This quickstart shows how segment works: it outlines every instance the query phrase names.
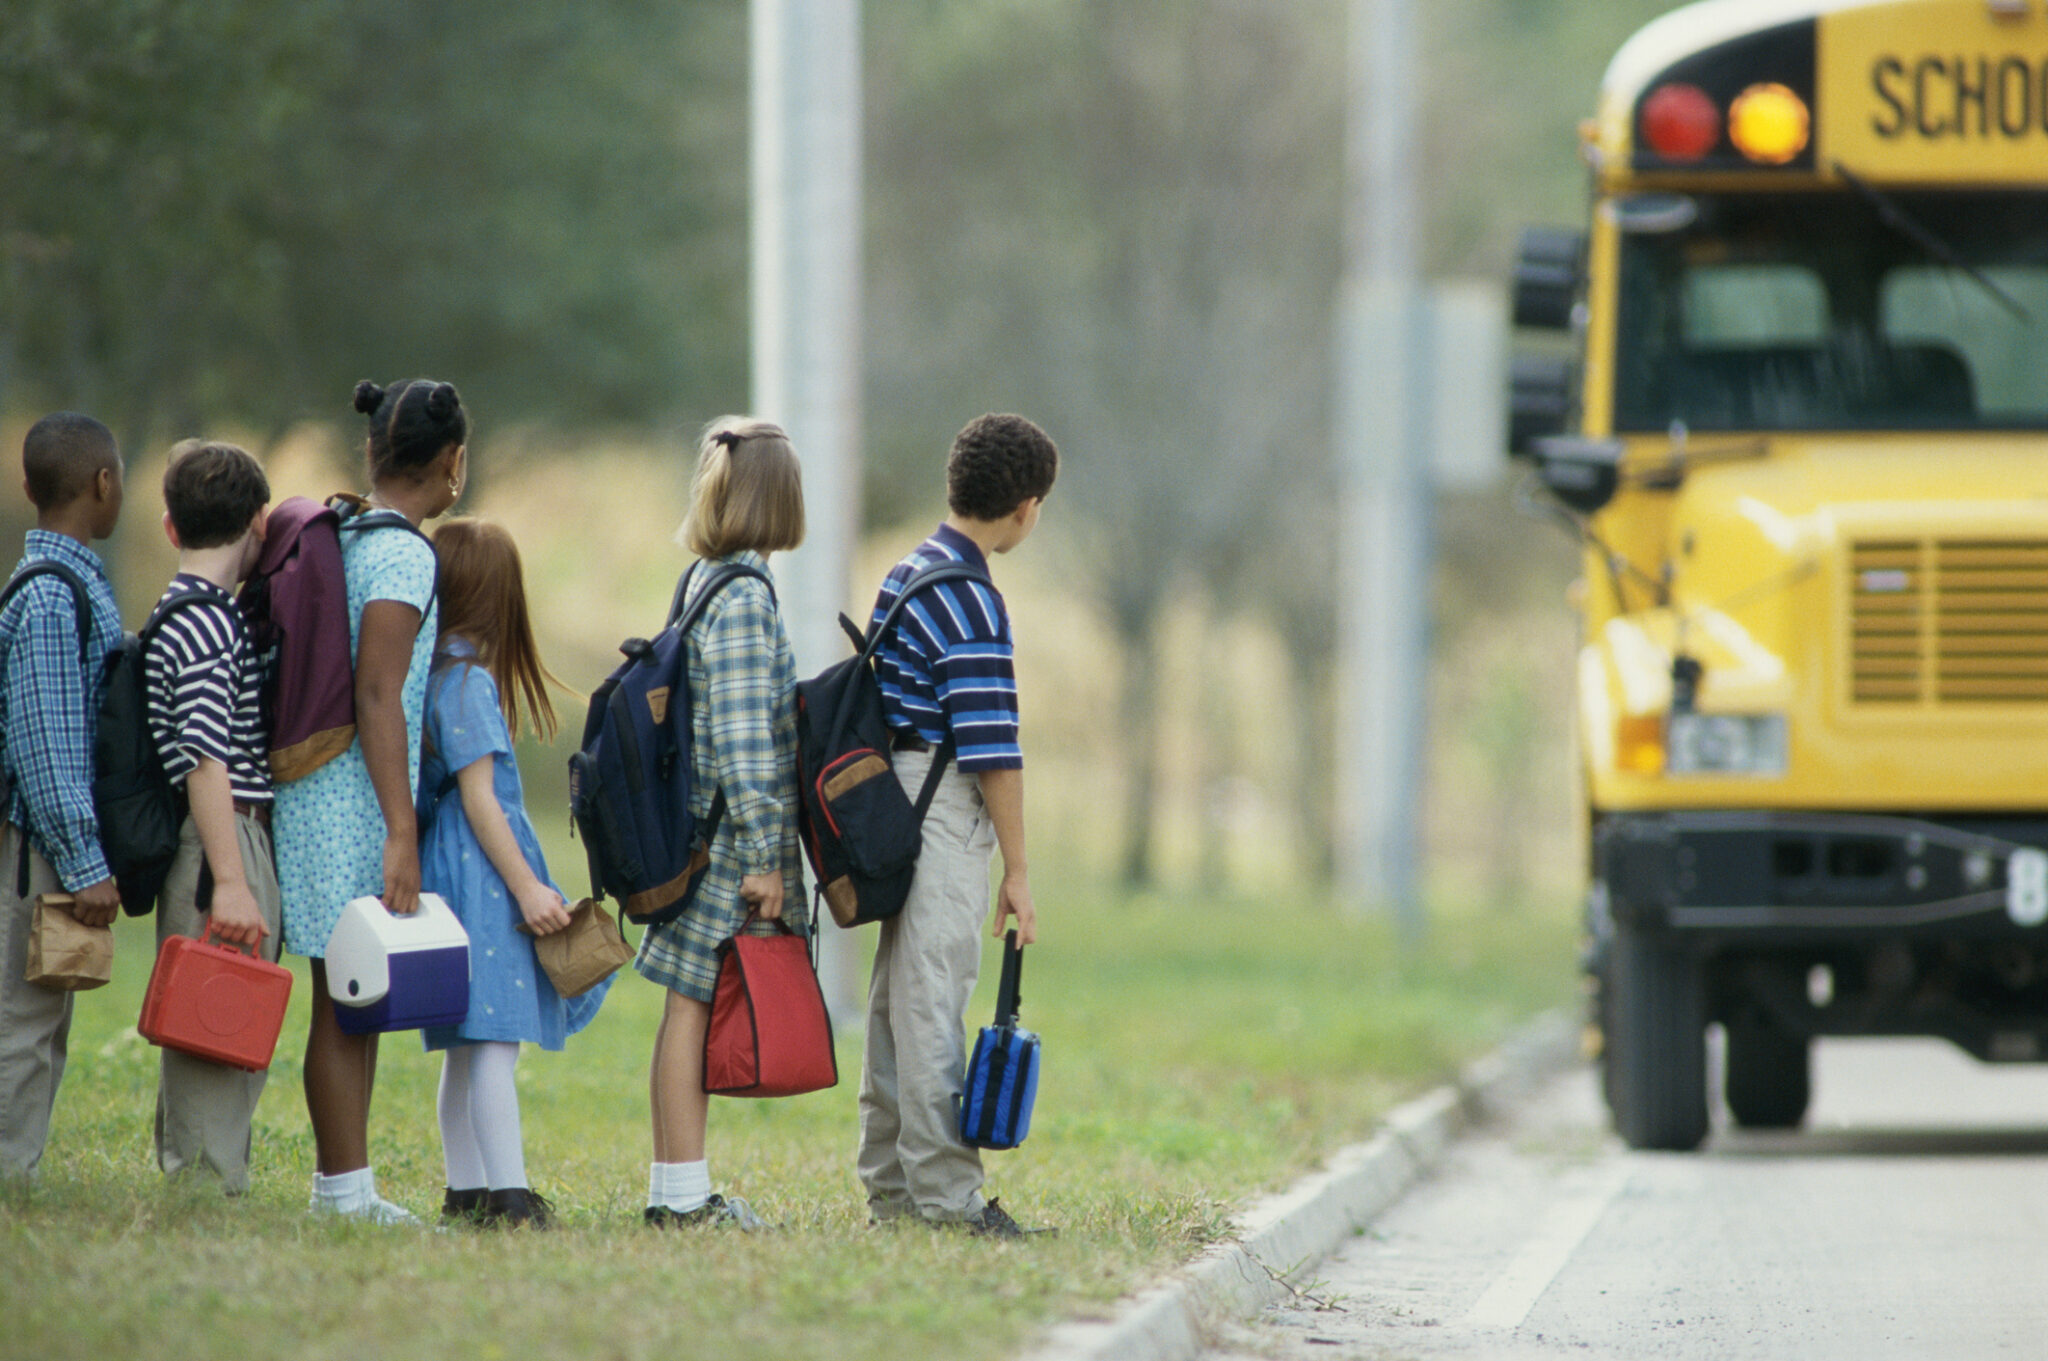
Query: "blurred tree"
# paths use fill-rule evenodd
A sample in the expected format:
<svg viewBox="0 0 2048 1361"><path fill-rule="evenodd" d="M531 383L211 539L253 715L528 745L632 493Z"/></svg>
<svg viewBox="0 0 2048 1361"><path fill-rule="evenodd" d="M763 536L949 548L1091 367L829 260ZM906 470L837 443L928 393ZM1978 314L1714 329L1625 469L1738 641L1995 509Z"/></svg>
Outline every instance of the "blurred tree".
<svg viewBox="0 0 2048 1361"><path fill-rule="evenodd" d="M1333 0L1304 3L978 0L892 8L875 41L877 224L873 368L880 444L957 424L952 414L1005 405L1042 415L1068 455L1059 496L1123 650L1122 725L1128 744L1122 875L1135 882L1152 876L1160 686L1159 612L1176 583L1198 581L1232 607L1264 608L1286 595L1326 604L1331 522L1327 515L1329 299L1335 282L1339 7ZM1296 663L1313 668L1331 630L1302 629ZM1326 727L1320 705L1301 721Z"/></svg>
<svg viewBox="0 0 2048 1361"><path fill-rule="evenodd" d="M487 419L642 423L734 404L744 384L744 10L707 1L657 6L626 0L501 5L455 0L424 7L401 0L94 0L10 0L0 52L0 237L0 401L85 406L111 414L131 444L224 418L275 431L306 415L341 412L354 379L431 372L457 380Z"/></svg>

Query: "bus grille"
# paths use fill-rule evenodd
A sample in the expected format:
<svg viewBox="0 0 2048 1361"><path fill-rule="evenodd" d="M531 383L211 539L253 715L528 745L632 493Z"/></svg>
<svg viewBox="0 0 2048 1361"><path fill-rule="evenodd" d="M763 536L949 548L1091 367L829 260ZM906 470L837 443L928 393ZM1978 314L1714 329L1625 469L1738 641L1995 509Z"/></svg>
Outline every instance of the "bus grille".
<svg viewBox="0 0 2048 1361"><path fill-rule="evenodd" d="M1897 540L1856 542L1851 551L1851 694L1858 703L1900 704L2048 703L2048 541L1979 539Z"/></svg>

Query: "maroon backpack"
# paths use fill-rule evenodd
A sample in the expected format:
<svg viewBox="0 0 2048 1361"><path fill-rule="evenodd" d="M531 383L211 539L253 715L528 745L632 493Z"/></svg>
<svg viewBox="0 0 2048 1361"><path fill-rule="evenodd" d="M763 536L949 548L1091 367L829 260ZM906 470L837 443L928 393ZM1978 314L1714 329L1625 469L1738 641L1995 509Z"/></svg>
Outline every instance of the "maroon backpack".
<svg viewBox="0 0 2048 1361"><path fill-rule="evenodd" d="M272 508L261 554L238 599L264 667L263 714L270 741L269 765L274 781L298 780L348 749L355 737L353 664L347 591L340 546L340 532L401 527L418 535L418 529L397 512L365 509L359 497L337 497L325 505L296 495Z"/></svg>

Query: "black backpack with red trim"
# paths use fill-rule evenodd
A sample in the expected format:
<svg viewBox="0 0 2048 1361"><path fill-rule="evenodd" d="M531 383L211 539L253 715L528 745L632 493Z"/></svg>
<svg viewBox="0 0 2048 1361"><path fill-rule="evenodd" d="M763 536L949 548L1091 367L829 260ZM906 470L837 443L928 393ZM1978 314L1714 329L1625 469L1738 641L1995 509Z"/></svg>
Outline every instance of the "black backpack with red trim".
<svg viewBox="0 0 2048 1361"><path fill-rule="evenodd" d="M885 613L865 635L843 614L839 618L857 653L797 686L799 826L819 893L839 926L851 927L894 917L908 897L921 842L921 826L954 748L950 734L937 750L915 804L895 776L880 686L873 669L874 653L916 591L950 579L991 583L983 569L948 559L913 572Z"/></svg>

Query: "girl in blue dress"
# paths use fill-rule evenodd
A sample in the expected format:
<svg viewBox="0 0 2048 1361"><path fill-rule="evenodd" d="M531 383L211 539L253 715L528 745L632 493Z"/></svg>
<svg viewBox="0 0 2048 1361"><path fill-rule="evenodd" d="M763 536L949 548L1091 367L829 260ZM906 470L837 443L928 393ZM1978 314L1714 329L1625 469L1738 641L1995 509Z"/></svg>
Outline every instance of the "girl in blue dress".
<svg viewBox="0 0 2048 1361"><path fill-rule="evenodd" d="M448 1181L442 1217L506 1227L549 1227L549 1202L529 1189L514 1072L522 1042L557 1050L595 1014L609 982L572 1000L560 997L537 960L532 937L562 930L571 920L562 895L552 882L526 810L513 745L521 727L521 710L545 741L558 725L544 686L558 682L539 660L531 629L517 547L504 527L466 516L445 522L434 533L442 624L429 685L420 778L421 880L423 891L439 893L462 922L470 938L470 1003L461 1024L425 1030L426 1048L445 1052L437 1107Z"/></svg>

